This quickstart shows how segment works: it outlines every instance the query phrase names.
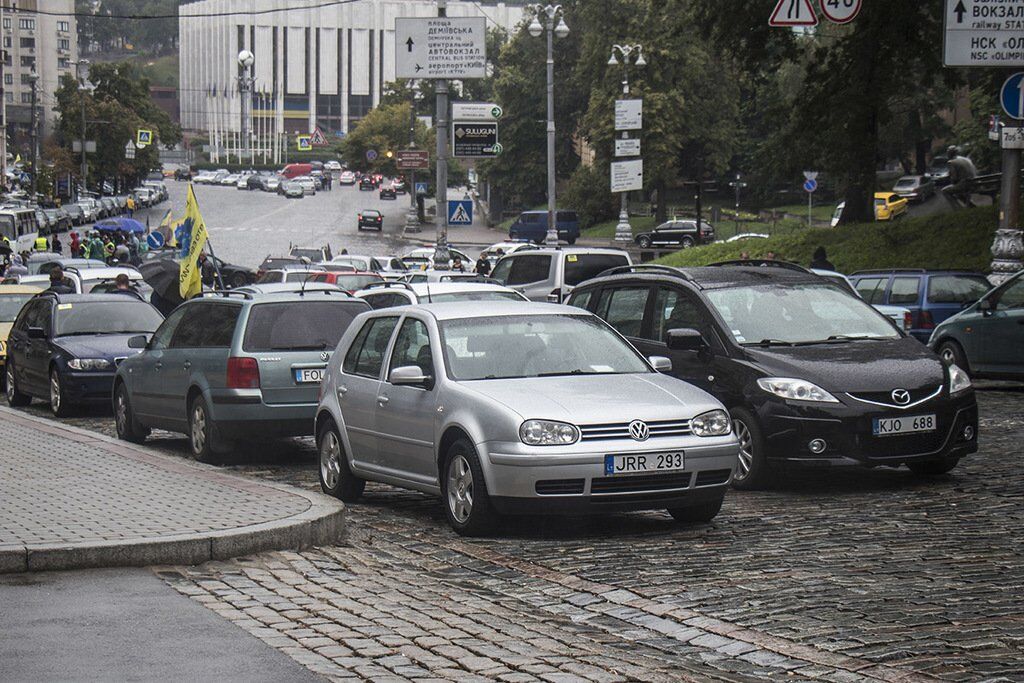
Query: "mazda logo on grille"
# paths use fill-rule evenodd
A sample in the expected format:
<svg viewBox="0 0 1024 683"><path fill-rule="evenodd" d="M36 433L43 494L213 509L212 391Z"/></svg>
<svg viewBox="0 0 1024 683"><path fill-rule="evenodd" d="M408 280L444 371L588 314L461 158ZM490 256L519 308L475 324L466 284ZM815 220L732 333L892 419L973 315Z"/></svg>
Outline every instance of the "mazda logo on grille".
<svg viewBox="0 0 1024 683"><path fill-rule="evenodd" d="M904 389L897 389L892 391L891 396L895 404L900 405L907 405L911 399L910 392Z"/></svg>
<svg viewBox="0 0 1024 683"><path fill-rule="evenodd" d="M635 420L629 424L629 432L632 439L638 441L645 441L649 438L650 434L648 425L644 422L639 420Z"/></svg>

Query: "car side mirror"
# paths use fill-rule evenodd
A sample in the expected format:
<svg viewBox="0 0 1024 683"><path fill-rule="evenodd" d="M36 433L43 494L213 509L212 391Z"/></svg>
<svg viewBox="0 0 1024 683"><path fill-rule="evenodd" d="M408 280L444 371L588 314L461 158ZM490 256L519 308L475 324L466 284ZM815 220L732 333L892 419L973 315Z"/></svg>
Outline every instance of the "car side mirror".
<svg viewBox="0 0 1024 683"><path fill-rule="evenodd" d="M27 334L29 339L46 339L46 334L43 328L39 327L28 327Z"/></svg>
<svg viewBox="0 0 1024 683"><path fill-rule="evenodd" d="M390 371L389 378L389 383L396 386L411 386L429 389L433 387L433 378L423 373L422 369L417 366L401 366Z"/></svg>
<svg viewBox="0 0 1024 683"><path fill-rule="evenodd" d="M996 304L991 298L982 299L979 303L979 308L985 315L990 314L996 310Z"/></svg>
<svg viewBox="0 0 1024 683"><path fill-rule="evenodd" d="M148 345L148 339L146 335L137 335L129 338L127 344L129 348L134 349L145 349Z"/></svg>
<svg viewBox="0 0 1024 683"><path fill-rule="evenodd" d="M699 352L706 349L707 345L699 331L689 328L673 329L668 331L667 340L667 345L670 350L677 351L684 351Z"/></svg>
<svg viewBox="0 0 1024 683"><path fill-rule="evenodd" d="M649 356L648 360L655 371L661 373L669 373L672 369L672 363L669 358L660 356Z"/></svg>

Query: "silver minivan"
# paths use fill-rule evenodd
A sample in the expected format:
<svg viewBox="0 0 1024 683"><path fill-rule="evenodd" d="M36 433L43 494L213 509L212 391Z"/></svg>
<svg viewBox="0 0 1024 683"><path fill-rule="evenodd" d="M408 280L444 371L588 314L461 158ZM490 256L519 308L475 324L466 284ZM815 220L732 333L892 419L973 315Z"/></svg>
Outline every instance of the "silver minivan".
<svg viewBox="0 0 1024 683"><path fill-rule="evenodd" d="M368 479L441 496L449 523L459 534L485 534L503 514L541 513L576 514L622 510L666 509L679 522L705 522L717 515L738 459L738 447L729 414L711 394L662 373L671 369L667 358L645 358L610 326L586 311L559 305L491 301L416 305L380 310L358 316L344 336L326 370L316 421L321 489L346 501L358 500Z"/></svg>
<svg viewBox="0 0 1024 683"><path fill-rule="evenodd" d="M632 265L630 257L625 251L613 249L570 247L522 250L502 257L493 268L490 277L501 284L520 292L533 301L561 303L575 286L612 268Z"/></svg>

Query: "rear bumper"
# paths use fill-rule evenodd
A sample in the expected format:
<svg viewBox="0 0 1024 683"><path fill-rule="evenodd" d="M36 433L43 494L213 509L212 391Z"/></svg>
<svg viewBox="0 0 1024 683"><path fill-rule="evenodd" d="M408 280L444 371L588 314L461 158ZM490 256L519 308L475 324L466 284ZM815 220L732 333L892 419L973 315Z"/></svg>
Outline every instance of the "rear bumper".
<svg viewBox="0 0 1024 683"><path fill-rule="evenodd" d="M211 412L221 434L230 438L304 436L313 434L317 403L275 404L268 404L263 401L260 391L256 390L221 390L211 394Z"/></svg>

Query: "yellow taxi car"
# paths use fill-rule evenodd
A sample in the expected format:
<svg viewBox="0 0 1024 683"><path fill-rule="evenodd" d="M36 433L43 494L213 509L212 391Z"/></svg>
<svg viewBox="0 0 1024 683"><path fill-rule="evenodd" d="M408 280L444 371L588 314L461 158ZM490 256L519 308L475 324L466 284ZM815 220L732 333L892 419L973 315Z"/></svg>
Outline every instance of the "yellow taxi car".
<svg viewBox="0 0 1024 683"><path fill-rule="evenodd" d="M27 285L6 285L0 284L0 386L4 385L6 378L7 338L15 320L23 305L34 295L40 292L40 288Z"/></svg>
<svg viewBox="0 0 1024 683"><path fill-rule="evenodd" d="M892 192L875 192L874 197L875 217L877 221L890 221L905 216L907 212L909 203L907 199L901 197L897 194Z"/></svg>

